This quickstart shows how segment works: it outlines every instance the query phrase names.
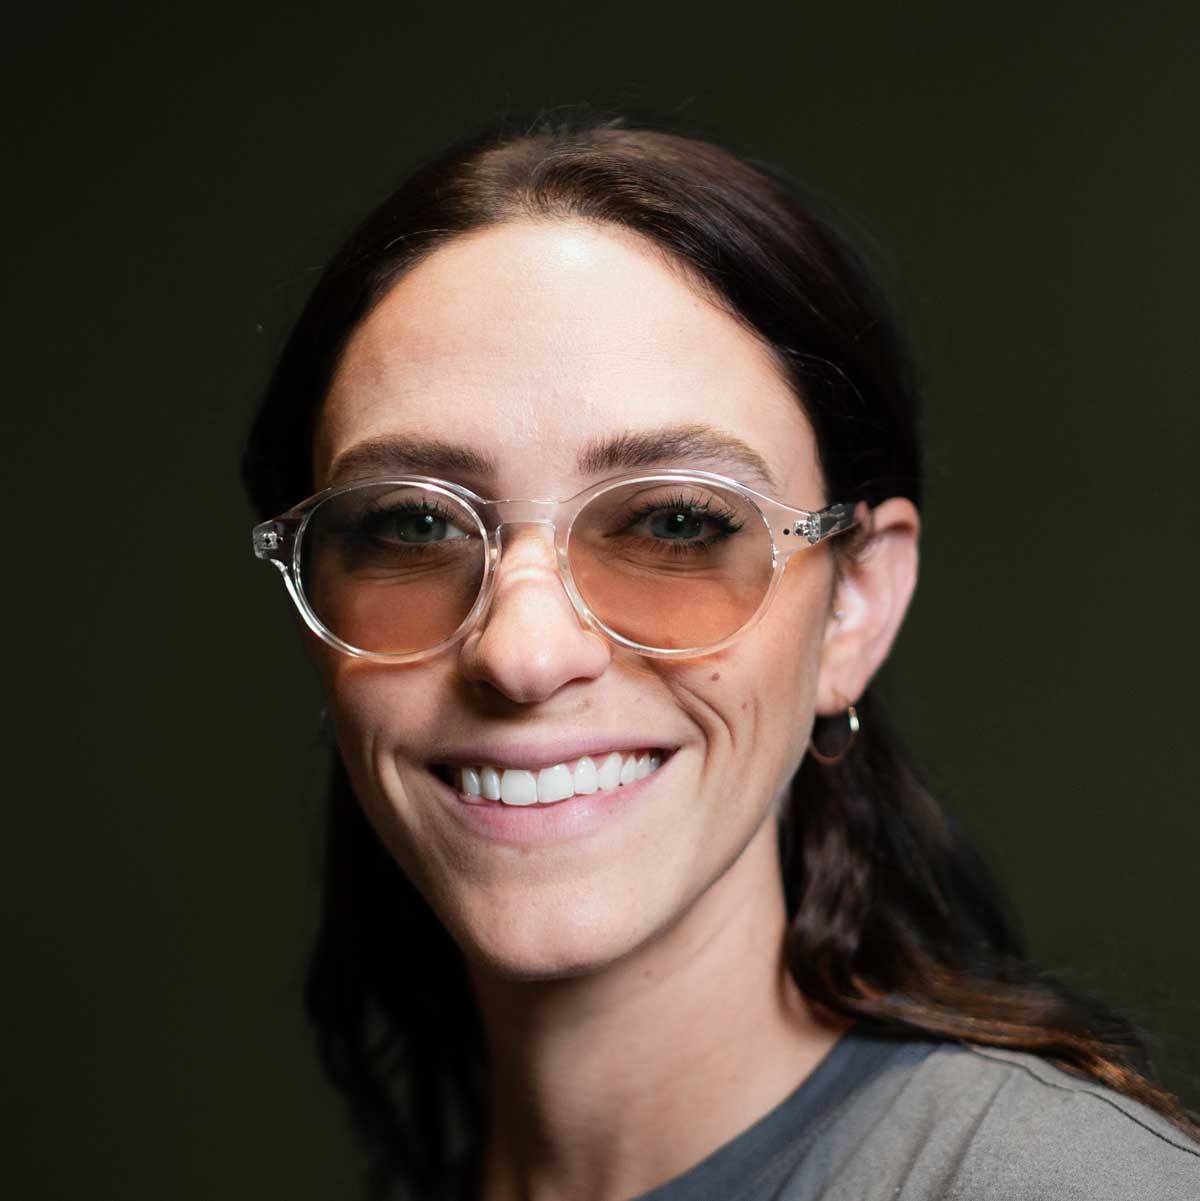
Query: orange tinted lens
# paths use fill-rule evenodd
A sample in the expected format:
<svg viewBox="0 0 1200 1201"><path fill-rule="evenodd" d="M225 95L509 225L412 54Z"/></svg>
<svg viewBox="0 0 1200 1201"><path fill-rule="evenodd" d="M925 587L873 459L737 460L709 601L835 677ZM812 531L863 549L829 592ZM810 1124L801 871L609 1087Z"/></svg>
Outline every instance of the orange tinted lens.
<svg viewBox="0 0 1200 1201"><path fill-rule="evenodd" d="M313 612L332 633L355 649L398 655L429 649L448 639L467 617L481 590L487 548L474 512L450 493L412 486L367 485L333 497L313 511L301 539L299 570L300 585Z"/></svg>
<svg viewBox="0 0 1200 1201"><path fill-rule="evenodd" d="M738 493L710 485L674 480L616 486L593 500L578 514L569 539L569 561L577 589L595 616L616 633L640 645L662 650L709 647L733 635L755 614L767 594L772 574L772 546L768 529L758 510Z"/></svg>

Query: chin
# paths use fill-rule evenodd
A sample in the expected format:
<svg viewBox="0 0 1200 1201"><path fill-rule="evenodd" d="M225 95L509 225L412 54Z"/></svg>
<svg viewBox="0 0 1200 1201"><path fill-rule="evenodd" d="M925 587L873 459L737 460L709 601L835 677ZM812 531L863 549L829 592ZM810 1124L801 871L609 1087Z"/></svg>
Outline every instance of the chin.
<svg viewBox="0 0 1200 1201"><path fill-rule="evenodd" d="M602 970L634 951L653 931L620 906L597 898L591 903L567 903L548 897L534 903L523 897L520 902L489 904L486 916L463 914L459 921L447 924L467 959L479 970L508 981L538 981L575 978Z"/></svg>

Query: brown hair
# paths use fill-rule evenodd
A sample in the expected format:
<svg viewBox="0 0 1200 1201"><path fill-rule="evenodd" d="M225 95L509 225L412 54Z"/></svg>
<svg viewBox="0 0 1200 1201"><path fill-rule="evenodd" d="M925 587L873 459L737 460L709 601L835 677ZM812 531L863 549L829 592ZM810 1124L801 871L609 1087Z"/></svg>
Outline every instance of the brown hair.
<svg viewBox="0 0 1200 1201"><path fill-rule="evenodd" d="M500 123L458 144L421 167L358 228L324 272L287 344L248 443L245 483L264 518L309 494L312 423L349 335L404 271L448 241L472 229L520 217L561 215L613 224L639 233L685 267L734 315L771 345L817 435L828 494L873 504L898 494L920 501L916 387L887 305L856 255L797 187L773 169L663 123L569 111L524 124ZM788 914L787 962L808 1000L901 1037L936 1037L1029 1051L1144 1102L1196 1138L1200 1125L1152 1077L1143 1045L1132 1026L1097 1002L1077 996L1031 967L987 869L930 793L894 736L873 686L857 704L864 728L851 754L834 767L805 757L778 828ZM374 1191L401 1177L425 1196L439 1195L459 1154L477 1144L484 1118L485 1048L459 953L433 912L380 845L353 799L341 763L334 763L324 917L310 973L308 1001L327 1068L346 1094L377 1155ZM839 733L819 719L815 735L821 745L836 743Z"/></svg>

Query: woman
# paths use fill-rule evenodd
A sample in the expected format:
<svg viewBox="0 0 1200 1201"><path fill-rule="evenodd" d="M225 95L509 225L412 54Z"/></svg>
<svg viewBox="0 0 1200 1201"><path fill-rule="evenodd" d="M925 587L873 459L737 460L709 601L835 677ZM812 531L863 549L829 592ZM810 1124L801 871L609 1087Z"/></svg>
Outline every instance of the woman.
<svg viewBox="0 0 1200 1201"><path fill-rule="evenodd" d="M1150 1077L1133 1031L1098 1005L1072 996L1028 968L992 884L891 735L870 686L898 631L916 579L920 486L913 385L888 312L852 253L778 177L705 140L626 120L570 115L487 131L428 163L366 220L325 272L287 345L250 440L245 477L261 516L255 551L283 570L323 684L336 737L325 918L308 990L325 1060L376 1151L375 1194L402 1180L420 1197L549 1198L1200 1197L1197 1125Z"/></svg>

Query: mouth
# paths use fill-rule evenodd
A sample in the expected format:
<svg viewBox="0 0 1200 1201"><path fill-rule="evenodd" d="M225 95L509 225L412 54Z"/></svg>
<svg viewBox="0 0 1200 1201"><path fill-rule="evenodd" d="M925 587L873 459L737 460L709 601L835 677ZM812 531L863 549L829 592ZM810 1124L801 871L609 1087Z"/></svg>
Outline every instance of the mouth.
<svg viewBox="0 0 1200 1201"><path fill-rule="evenodd" d="M585 755L575 759L546 766L506 767L490 764L430 764L430 770L468 804L508 807L550 807L577 797L617 791L650 776L659 769L672 752L656 747L612 751L596 756Z"/></svg>

